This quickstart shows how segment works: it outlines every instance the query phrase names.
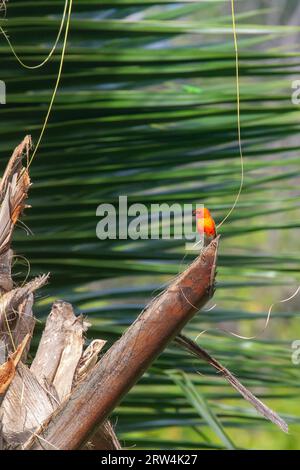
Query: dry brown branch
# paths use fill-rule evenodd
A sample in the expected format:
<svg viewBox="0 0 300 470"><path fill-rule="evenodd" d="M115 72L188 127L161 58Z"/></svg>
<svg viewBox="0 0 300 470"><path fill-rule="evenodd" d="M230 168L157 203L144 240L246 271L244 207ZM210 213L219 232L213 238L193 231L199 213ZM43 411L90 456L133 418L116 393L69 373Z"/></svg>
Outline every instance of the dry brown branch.
<svg viewBox="0 0 300 470"><path fill-rule="evenodd" d="M78 385L72 394L71 399L65 401L48 422L44 424L26 444L25 449L78 449L86 443L95 429L106 419L123 397L142 375L156 357L161 353L168 343L177 335L198 309L205 304L212 294L213 290L218 242L217 237L202 253L168 288L168 289L143 311L137 319L101 359L86 379Z"/></svg>
<svg viewBox="0 0 300 470"><path fill-rule="evenodd" d="M207 362L221 374L230 384L236 391L242 395L244 399L250 403L258 412L260 414L275 424L283 431L287 433L288 431L288 425L278 414L269 408L249 391L245 386L241 384L237 378L226 368L206 351L195 343L195 342L181 334L175 338L176 343L188 351L193 355Z"/></svg>

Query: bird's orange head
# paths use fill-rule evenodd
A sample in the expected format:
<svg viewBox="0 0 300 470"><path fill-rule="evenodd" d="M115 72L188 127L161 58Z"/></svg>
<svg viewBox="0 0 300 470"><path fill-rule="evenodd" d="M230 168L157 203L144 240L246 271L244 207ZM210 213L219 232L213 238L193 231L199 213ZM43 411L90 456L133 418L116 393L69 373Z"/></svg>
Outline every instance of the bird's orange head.
<svg viewBox="0 0 300 470"><path fill-rule="evenodd" d="M205 207L203 208L198 208L193 211L193 215L197 216L196 217L196 219L199 218L207 218L211 217L210 211L206 208Z"/></svg>
<svg viewBox="0 0 300 470"><path fill-rule="evenodd" d="M210 239L215 237L216 235L216 229L214 220L210 213L210 211L206 208L197 208L197 209L193 211L193 215L197 216L196 217L196 224L198 232L202 235L204 234L206 237L210 238Z"/></svg>

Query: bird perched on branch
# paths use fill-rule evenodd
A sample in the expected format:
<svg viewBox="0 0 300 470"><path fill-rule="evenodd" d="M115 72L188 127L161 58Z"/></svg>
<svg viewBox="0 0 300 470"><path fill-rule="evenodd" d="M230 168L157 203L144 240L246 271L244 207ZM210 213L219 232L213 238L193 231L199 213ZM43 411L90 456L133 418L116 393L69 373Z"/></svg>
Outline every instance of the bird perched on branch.
<svg viewBox="0 0 300 470"><path fill-rule="evenodd" d="M193 214L196 218L196 226L197 230L201 237L204 237L204 246L207 246L216 236L216 228L214 220L210 213L210 211L206 208L198 208L193 211Z"/></svg>

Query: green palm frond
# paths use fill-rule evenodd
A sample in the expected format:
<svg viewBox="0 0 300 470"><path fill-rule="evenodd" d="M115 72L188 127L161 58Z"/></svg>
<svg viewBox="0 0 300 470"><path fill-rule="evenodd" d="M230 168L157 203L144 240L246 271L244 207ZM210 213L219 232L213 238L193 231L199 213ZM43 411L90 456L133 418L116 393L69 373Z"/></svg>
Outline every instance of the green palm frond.
<svg viewBox="0 0 300 470"><path fill-rule="evenodd" d="M44 138L31 167L33 185L30 200L31 207L23 220L34 235L29 236L21 225L15 237L14 251L30 260L30 276L51 270L51 281L39 303L39 316L44 317L53 298L62 297L70 301L94 323L90 335L114 341L155 293L183 268L184 243L177 240L116 240L101 242L96 238L96 208L101 203L117 203L118 195L128 195L129 202L155 203L170 202L188 203L204 202L220 223L232 205L240 183L240 166L237 139L235 65L229 4L225 2L127 0L93 1L76 0L61 84ZM215 310L198 314L187 329L192 337L207 329L199 340L240 379L287 418L295 432L299 429L298 383L299 369L291 363L291 343L300 333L297 303L274 305L274 314L267 330L260 336L270 304L290 295L299 283L299 175L299 111L290 101L292 76L296 78L298 54L279 47L280 39L300 29L259 23L255 11L238 14L242 133L245 162L245 185L237 209L222 227ZM210 408L212 414L236 447L259 446L263 434L267 446L272 447L270 436L276 436L278 446L296 446L255 413L209 368L172 346L158 360L115 412L118 417L117 432L127 447L134 444L143 448L222 448L213 432L211 424L196 412L188 394L165 373L175 367L185 372ZM49 104L59 65L61 46L46 67L31 71L20 68L3 37L0 43L1 79L7 84L7 106L1 106L0 147L3 168L11 150L25 134L31 133L36 142ZM1 21L18 53L26 63L37 64L46 57L57 34L64 1L10 1L5 21ZM15 277L24 279L27 267L21 259L16 259ZM259 336L253 341L241 340L222 333L220 327L244 336Z"/></svg>

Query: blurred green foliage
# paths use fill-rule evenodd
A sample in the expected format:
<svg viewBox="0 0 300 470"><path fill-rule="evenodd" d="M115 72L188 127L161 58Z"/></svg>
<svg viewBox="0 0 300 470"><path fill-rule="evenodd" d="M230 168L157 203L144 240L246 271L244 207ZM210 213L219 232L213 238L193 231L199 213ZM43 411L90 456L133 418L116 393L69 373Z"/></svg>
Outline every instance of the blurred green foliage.
<svg viewBox="0 0 300 470"><path fill-rule="evenodd" d="M232 206L240 181L240 166L237 142L236 93L233 43L229 2L216 1L122 0L98 1L76 0L61 85L44 139L31 168L33 184L30 199L31 206L23 220L34 236L21 224L15 236L14 251L30 260L30 276L50 270L52 280L39 299L37 312L41 318L46 315L53 299L61 297L72 302L78 311L87 314L93 325L88 335L108 339L108 345L119 336L151 298L183 268L184 244L181 240L99 241L96 237L96 208L101 202L116 203L119 195L128 195L129 202L201 202L209 207L218 223ZM122 443L127 447L154 448L224 448L224 435L238 448L299 448L299 389L300 367L291 363L291 342L300 337L299 296L286 304L275 303L295 292L299 284L299 109L291 103L291 80L298 78L298 53L281 45L298 29L273 25L266 21L268 11L247 11L246 2L237 2L237 16L240 58L242 135L245 158L245 185L238 207L220 230L221 242L214 310L197 314L185 331L193 338L207 329L198 341L229 368L251 390L289 421L291 432L286 436L255 413L213 370L172 345L157 361L117 409L113 420ZM3 38L0 44L1 78L7 85L7 106L1 106L0 146L2 169L15 145L29 132L36 141L49 104L59 65L61 46L48 65L37 71L29 71L19 67ZM64 1L10 1L6 19L1 21L21 58L32 65L45 59L57 32ZM176 369L185 373L197 405L191 403L190 389L180 385L168 371ZM27 266L16 257L15 280L25 279ZM256 336L255 340L242 340L223 333L220 328L247 336ZM268 329L263 331L268 309L275 302Z"/></svg>

